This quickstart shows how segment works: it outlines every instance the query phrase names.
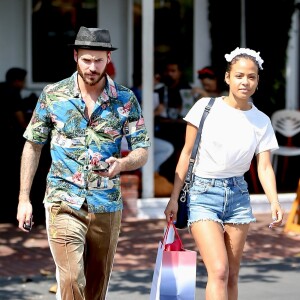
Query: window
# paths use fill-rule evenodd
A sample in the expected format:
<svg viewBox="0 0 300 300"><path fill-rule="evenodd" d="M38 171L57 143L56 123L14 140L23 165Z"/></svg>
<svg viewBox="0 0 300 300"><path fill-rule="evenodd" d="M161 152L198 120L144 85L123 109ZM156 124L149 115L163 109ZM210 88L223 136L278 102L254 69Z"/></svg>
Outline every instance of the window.
<svg viewBox="0 0 300 300"><path fill-rule="evenodd" d="M155 0L154 25L154 70L161 72L164 64L169 57L176 58L183 65L186 78L191 82L193 78L193 49L192 45L193 41L193 0ZM134 17L134 72L140 72L141 68L141 53L142 15L141 0L135 0L133 9Z"/></svg>
<svg viewBox="0 0 300 300"><path fill-rule="evenodd" d="M73 49L67 45L74 43L75 38L80 26L93 27L97 27L97 0L31 0L31 35L29 41L31 40L28 50L29 55L28 59L31 63L28 69L30 71L32 84L50 82L55 82L69 76L75 71L76 65L73 58Z"/></svg>

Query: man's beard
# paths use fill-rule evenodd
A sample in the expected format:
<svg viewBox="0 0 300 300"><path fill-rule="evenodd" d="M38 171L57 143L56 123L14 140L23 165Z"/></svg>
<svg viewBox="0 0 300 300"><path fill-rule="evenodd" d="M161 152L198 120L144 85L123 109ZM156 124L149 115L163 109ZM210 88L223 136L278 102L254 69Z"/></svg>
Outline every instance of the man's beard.
<svg viewBox="0 0 300 300"><path fill-rule="evenodd" d="M77 70L80 77L81 77L85 84L92 86L93 86L100 82L103 77L105 77L106 71L106 67L103 72L104 73L90 72L99 76L95 77L97 78L91 80L90 78L85 77L83 73L78 64L77 65Z"/></svg>

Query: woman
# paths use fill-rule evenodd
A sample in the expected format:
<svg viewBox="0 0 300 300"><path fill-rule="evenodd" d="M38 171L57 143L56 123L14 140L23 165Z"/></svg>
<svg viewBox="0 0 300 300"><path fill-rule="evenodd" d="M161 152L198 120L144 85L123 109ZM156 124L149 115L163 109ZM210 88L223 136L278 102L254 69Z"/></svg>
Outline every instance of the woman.
<svg viewBox="0 0 300 300"><path fill-rule="evenodd" d="M247 183L244 179L244 175L249 169L253 156L256 155L258 175L262 186L270 204L272 221L270 228L282 225L283 213L278 198L274 173L270 159L270 152L279 147L269 117L255 107L249 100L257 88L259 80L258 72L262 67L263 61L258 53L251 49L237 48L229 54L224 55L228 63L225 75L225 80L229 87L229 95L216 98L215 102L204 124L202 136L194 169L194 177L189 196L189 215L188 226L201 255L207 270L208 278L206 289L206 299L213 300L238 299L238 277L243 250L250 224L256 221L252 213ZM176 169L174 187L165 211L167 222L171 219L175 222L178 207L177 200L187 172L188 163L197 132L200 118L210 98L203 98L194 104L184 119L187 123L186 138Z"/></svg>

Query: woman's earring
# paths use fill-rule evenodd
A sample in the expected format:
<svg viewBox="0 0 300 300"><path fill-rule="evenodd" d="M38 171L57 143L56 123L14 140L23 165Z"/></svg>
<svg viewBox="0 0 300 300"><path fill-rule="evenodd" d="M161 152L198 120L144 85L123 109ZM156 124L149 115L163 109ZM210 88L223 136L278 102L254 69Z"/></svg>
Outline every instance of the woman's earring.
<svg viewBox="0 0 300 300"><path fill-rule="evenodd" d="M256 89L257 91L258 89L258 85Z"/></svg>

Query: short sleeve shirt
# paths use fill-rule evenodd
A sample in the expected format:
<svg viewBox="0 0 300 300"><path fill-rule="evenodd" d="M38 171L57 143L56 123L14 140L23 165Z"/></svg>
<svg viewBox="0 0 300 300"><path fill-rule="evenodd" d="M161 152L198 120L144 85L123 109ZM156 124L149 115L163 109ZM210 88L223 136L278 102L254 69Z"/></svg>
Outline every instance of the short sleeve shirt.
<svg viewBox="0 0 300 300"><path fill-rule="evenodd" d="M71 77L45 87L39 98L31 120L24 134L26 139L35 143L44 144L50 141L51 167L47 176L47 185L44 202L57 202L64 201L74 209L79 209L87 200L89 212L97 213L106 212L114 212L123 209L120 187L120 176L110 179L106 177L101 177L90 169L100 161L104 161L111 156L120 158L121 141L123 136L127 139L129 150L149 147L150 143L140 105L131 90L115 82L107 75L106 80L106 85L102 93L97 100L90 118L85 117L85 103L81 96L77 81L77 71Z"/></svg>
<svg viewBox="0 0 300 300"><path fill-rule="evenodd" d="M225 178L244 175L249 169L253 156L263 151L274 150L278 148L277 140L269 117L258 109L252 104L252 109L245 111L235 109L224 102L222 97L218 97L211 109L204 123L202 135L193 172L198 176L206 178ZM210 98L202 98L194 104L184 119L198 128L205 106L207 105Z"/></svg>

